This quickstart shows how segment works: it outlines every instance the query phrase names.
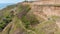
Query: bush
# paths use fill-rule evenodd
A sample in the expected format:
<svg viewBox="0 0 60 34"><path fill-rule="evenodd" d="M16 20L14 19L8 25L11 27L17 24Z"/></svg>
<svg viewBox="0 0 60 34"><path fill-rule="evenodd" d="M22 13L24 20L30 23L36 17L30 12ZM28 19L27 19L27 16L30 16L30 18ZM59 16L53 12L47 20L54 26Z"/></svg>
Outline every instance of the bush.
<svg viewBox="0 0 60 34"><path fill-rule="evenodd" d="M3 17L1 22L0 23L0 30L3 30L6 26L7 24L11 22L13 17L11 13L7 16Z"/></svg>
<svg viewBox="0 0 60 34"><path fill-rule="evenodd" d="M30 11L31 8L29 7L29 5L25 5L21 11L24 12L24 14L23 13L21 13L22 14L22 18L21 19L23 23L25 25L25 28L28 28L29 29L30 28L30 25L35 24L39 21L34 16L29 16L29 18L32 18L29 20L29 19L27 19L27 16L26 17L27 13ZM22 11L23 9L24 11ZM20 15L20 14L19 15ZM20 17L21 17L21 16Z"/></svg>

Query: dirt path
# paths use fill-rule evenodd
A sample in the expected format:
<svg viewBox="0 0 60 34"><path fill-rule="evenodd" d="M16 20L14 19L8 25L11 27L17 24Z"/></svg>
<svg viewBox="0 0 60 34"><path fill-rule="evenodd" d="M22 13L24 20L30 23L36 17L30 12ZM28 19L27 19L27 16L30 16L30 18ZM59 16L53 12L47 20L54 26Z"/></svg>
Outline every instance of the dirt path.
<svg viewBox="0 0 60 34"><path fill-rule="evenodd" d="M57 26L60 28L60 22L58 21L56 21Z"/></svg>

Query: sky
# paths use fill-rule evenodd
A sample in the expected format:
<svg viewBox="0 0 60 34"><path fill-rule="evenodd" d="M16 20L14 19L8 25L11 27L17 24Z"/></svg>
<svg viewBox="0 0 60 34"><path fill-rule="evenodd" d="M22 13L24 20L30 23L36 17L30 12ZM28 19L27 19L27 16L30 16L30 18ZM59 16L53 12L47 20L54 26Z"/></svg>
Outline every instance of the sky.
<svg viewBox="0 0 60 34"><path fill-rule="evenodd" d="M0 9L1 9L9 5L13 4L24 1L25 0L0 0Z"/></svg>
<svg viewBox="0 0 60 34"><path fill-rule="evenodd" d="M0 0L0 3L15 3L20 2L25 0Z"/></svg>

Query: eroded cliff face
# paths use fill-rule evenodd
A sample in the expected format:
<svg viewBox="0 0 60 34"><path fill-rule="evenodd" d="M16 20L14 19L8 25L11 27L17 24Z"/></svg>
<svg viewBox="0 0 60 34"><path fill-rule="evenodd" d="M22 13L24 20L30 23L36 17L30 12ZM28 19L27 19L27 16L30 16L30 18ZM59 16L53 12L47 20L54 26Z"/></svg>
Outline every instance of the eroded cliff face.
<svg viewBox="0 0 60 34"><path fill-rule="evenodd" d="M56 0L40 0L38 1L28 2L24 2L15 7L17 9L13 9L14 11L14 16L12 20L12 22L11 22L3 29L2 34L60 34L60 7L59 2L58 4Z"/></svg>
<svg viewBox="0 0 60 34"><path fill-rule="evenodd" d="M60 6L59 3L56 0L41 0L41 1L33 2L30 4L31 5L31 11L29 11L35 15L36 18L38 19L39 22L41 22L41 23L39 24L40 26L38 26L36 25L36 27L35 28L37 28L39 31L38 32L40 32L42 29L43 28L43 31L42 31L43 33L40 34L59 34L59 33L56 33L57 31L60 31L58 29L60 29L60 27L59 24L60 22L59 21L60 21ZM41 24L42 22L41 22L41 18L44 19L45 21L48 21L46 24L47 24L47 26L44 25L44 26L41 26ZM54 23L50 21L50 23L49 23L49 20L51 20L54 21ZM44 27L48 27L46 29ZM52 27L49 27L49 26L52 26ZM47 24L48 22L49 24ZM49 30L51 28L51 30ZM58 28L57 30L56 28ZM56 23L54 24L54 23ZM41 30L40 29L41 28ZM52 28L54 28L52 29ZM55 20L55 21L54 20ZM43 21L44 22L44 21ZM51 24L50 24L51 23ZM53 24L52 23L53 23ZM50 25L49 25L50 24ZM49 25L49 26L48 26ZM41 26L41 27L40 26ZM40 27L40 28L39 27ZM45 29L45 30L44 30ZM44 33L45 32L45 33Z"/></svg>

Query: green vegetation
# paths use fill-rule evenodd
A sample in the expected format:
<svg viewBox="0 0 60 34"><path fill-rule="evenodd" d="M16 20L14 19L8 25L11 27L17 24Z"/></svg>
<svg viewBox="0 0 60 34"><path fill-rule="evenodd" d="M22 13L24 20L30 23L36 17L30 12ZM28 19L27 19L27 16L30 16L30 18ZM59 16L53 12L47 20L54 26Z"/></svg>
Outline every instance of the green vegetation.
<svg viewBox="0 0 60 34"><path fill-rule="evenodd" d="M0 26L0 30L4 29L6 25L12 21L13 15L11 12L10 14L4 15L5 16L1 19Z"/></svg>
<svg viewBox="0 0 60 34"><path fill-rule="evenodd" d="M48 20L48 21L43 22L37 25L35 28L35 31L37 34L48 34L48 33L52 33L52 32L50 32L50 30L53 31L53 33L56 32L56 29L58 28L53 20ZM53 31L54 30L54 31Z"/></svg>
<svg viewBox="0 0 60 34"><path fill-rule="evenodd" d="M59 19L60 19L60 16L52 16L51 18L55 21Z"/></svg>
<svg viewBox="0 0 60 34"><path fill-rule="evenodd" d="M25 5L27 6L24 6L24 11L27 13L23 14L23 15L21 19L24 23L26 28L28 28L30 24L30 23L26 18L26 14L30 11L31 7L30 9L29 5ZM22 8L23 8L23 7L22 6ZM22 10L22 9L21 8L21 10Z"/></svg>
<svg viewBox="0 0 60 34"><path fill-rule="evenodd" d="M56 15L52 16L51 15L52 20L56 22L56 21L60 21L60 16L54 16ZM60 34L60 27L59 29L57 25L58 30L57 28L58 31L55 32L55 34Z"/></svg>
<svg viewBox="0 0 60 34"><path fill-rule="evenodd" d="M33 28L30 28L30 24L31 26L37 24L40 22L33 16L29 16L29 18L26 17L28 16L23 16L21 20L22 20L22 22L26 25L24 26L28 29L32 29Z"/></svg>
<svg viewBox="0 0 60 34"><path fill-rule="evenodd" d="M3 34L58 34L60 32L58 31L59 30L55 22L56 20L60 19L60 17L59 16L51 16L50 18L48 18L49 20L45 20L44 18L42 18L43 15L42 14L41 15L39 15L36 13L36 14L34 14L34 11L33 12L29 12L30 10L33 10L33 9L31 9L31 6L29 4L24 4L22 3L22 4L20 4L18 3L18 5L11 5L11 6L9 6L3 10L2 14L3 13L2 16L0 17L0 30L3 30L2 32ZM15 10L15 8L17 9ZM39 14L41 14L39 13ZM9 25L7 26L7 25ZM5 28L5 27L7 27ZM37 15L36 14L37 14ZM38 15L38 16L37 15ZM42 15L42 16L41 15ZM46 18L47 18L47 17ZM51 18L51 19L50 19ZM4 30L3 29L4 29Z"/></svg>
<svg viewBox="0 0 60 34"><path fill-rule="evenodd" d="M38 23L38 21L33 15L28 17L31 19L28 19L26 15L28 15L26 14L30 11L31 7L30 9L29 5L24 5L26 6L20 6L21 9L19 10L22 11L24 9L25 14L23 14L21 19L26 28L29 28L31 26L29 25L33 25L37 23Z"/></svg>
<svg viewBox="0 0 60 34"><path fill-rule="evenodd" d="M15 4L14 5L10 5L3 9L8 10L9 10L14 8L18 6Z"/></svg>

